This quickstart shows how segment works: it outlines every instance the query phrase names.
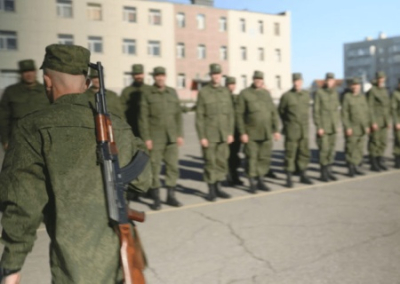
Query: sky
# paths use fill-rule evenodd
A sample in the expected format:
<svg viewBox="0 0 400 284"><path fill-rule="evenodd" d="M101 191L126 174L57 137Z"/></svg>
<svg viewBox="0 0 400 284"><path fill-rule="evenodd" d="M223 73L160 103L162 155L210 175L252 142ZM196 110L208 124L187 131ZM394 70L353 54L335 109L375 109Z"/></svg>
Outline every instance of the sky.
<svg viewBox="0 0 400 284"><path fill-rule="evenodd" d="M306 83L310 84L314 79L323 78L326 72L334 72L337 78L343 78L343 43L362 41L368 36L377 38L380 32L384 32L388 37L400 36L400 0L333 0L329 1L323 0L229 0L215 0L214 6L220 8L241 10L246 9L250 11L265 13L279 13L285 11L291 11L292 68L292 72L302 72ZM170 2L185 3L191 3L187 0L175 0Z"/></svg>

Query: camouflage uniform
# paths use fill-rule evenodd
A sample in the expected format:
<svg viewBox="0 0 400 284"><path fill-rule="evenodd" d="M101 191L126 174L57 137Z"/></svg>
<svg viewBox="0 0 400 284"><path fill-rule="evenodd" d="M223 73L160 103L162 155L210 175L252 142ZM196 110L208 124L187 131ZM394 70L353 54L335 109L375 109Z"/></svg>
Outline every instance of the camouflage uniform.
<svg viewBox="0 0 400 284"><path fill-rule="evenodd" d="M400 78L399 81L399 85L397 89L393 92L391 99L391 104L393 121L394 137L394 143L393 154L395 158L395 168L400 168L400 130L397 130L396 127L397 124L400 124Z"/></svg>

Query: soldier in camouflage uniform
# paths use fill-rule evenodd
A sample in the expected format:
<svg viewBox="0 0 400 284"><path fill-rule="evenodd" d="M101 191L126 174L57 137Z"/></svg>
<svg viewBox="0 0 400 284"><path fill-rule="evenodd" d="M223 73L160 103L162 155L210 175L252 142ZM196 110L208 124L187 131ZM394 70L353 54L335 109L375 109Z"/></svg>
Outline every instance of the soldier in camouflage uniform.
<svg viewBox="0 0 400 284"><path fill-rule="evenodd" d="M119 238L109 223L101 167L97 163L95 125L93 111L89 104L85 91L89 83L86 79L90 53L87 49L77 46L51 45L46 48L46 54L42 66L47 94L53 106L26 116L18 121L12 134L10 146L6 154L0 177L0 202L4 209L1 222L3 231L1 241L5 245L0 265L9 275L5 281L16 280L27 256L33 247L37 231L43 219L50 239L50 260L52 283L121 283L122 277L119 249ZM115 138L119 147L121 167L128 164L141 145L133 136L129 124L113 115L112 119ZM130 183L130 188L140 191L148 189L151 176L149 165L136 181Z"/></svg>
<svg viewBox="0 0 400 284"><path fill-rule="evenodd" d="M392 115L393 119L394 139L394 143L393 154L395 158L395 167L396 169L400 169L400 79L399 77L399 82L397 88L393 93L391 99Z"/></svg>
<svg viewBox="0 0 400 284"><path fill-rule="evenodd" d="M263 87L264 83L264 74L260 71L255 71L253 77L253 83L250 87L243 90L238 97L236 109L236 120L241 138L241 142L245 144L245 150L247 161L246 172L249 179L250 187L249 192L256 193L257 189L270 192L270 188L263 182L263 177L269 170L271 160L272 148L272 136L276 140L280 140L279 125L279 117L271 96L269 92Z"/></svg>
<svg viewBox="0 0 400 284"><path fill-rule="evenodd" d="M199 91L196 107L196 128L202 149L205 162L204 171L204 181L208 184L209 192L208 199L213 202L217 196L223 198L230 198L230 195L222 191L222 187L221 183L225 180L228 173L227 161L229 156L229 146L234 140L234 111L231 96L227 88L220 85L222 74L222 70L220 64L210 64L210 70L211 82Z"/></svg>
<svg viewBox="0 0 400 284"><path fill-rule="evenodd" d="M153 73L155 82L154 86L148 87L142 94L140 109L139 129L142 136L150 153L153 179L151 189L151 195L154 200L153 208L158 211L161 207L159 187L161 186L159 176L161 169L161 164L163 160L166 167L166 178L165 183L168 191L167 196L167 204L177 207L182 205L175 197L176 184L179 176L178 155L178 147L182 146L184 142L183 137L183 127L182 114L176 90L165 85L166 75L166 70L162 67L155 67Z"/></svg>
<svg viewBox="0 0 400 284"><path fill-rule="evenodd" d="M33 60L23 60L19 62L19 71L21 75L21 82L17 83L6 88L0 102L0 131L1 141L4 149L7 149L9 142L9 138L11 134L13 127L19 119L29 113L48 107L51 104L46 96L44 86L36 80L37 71Z"/></svg>
<svg viewBox="0 0 400 284"><path fill-rule="evenodd" d="M351 85L351 92L346 93L343 97L342 110L341 108L342 119L345 137L345 155L349 170L348 175L353 178L356 175L365 175L358 167L363 158L363 152L365 145L365 136L369 134L370 131L369 126L370 123L369 118L369 111L367 102L365 96L361 93L360 78L353 78Z"/></svg>
<svg viewBox="0 0 400 284"><path fill-rule="evenodd" d="M371 168L372 171L376 171L387 170L384 160L384 153L387 145L388 131L391 127L390 122L390 112L391 114L390 99L385 85L386 77L385 73L380 71L376 75L376 83L367 93L367 99L370 113L371 131L369 142L369 149Z"/></svg>
<svg viewBox="0 0 400 284"><path fill-rule="evenodd" d="M301 73L293 73L293 88L289 91L282 95L278 109L278 111L283 123L283 133L285 136L285 170L287 174L287 187L293 187L292 178L293 173L298 167L300 175L300 183L311 184L313 183L306 174L307 167L310 159L309 140L309 109L310 97L308 93L302 89L303 81Z"/></svg>
<svg viewBox="0 0 400 284"><path fill-rule="evenodd" d="M319 149L319 157L321 176L322 181L327 182L330 180L338 180L333 174L332 171L335 155L336 136L339 122L339 96L335 88L336 81L333 73L327 73L324 87L317 90L315 94L314 101L313 117L317 132L316 135L317 144Z"/></svg>

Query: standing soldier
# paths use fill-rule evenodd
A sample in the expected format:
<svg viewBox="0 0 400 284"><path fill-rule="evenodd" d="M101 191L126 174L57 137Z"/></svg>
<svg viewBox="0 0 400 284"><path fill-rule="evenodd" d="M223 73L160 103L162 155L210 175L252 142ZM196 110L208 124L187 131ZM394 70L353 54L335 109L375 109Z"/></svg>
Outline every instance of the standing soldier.
<svg viewBox="0 0 400 284"><path fill-rule="evenodd" d="M264 74L260 71L255 71L253 77L253 82L252 86L243 90L239 95L236 110L236 119L241 139L241 142L245 144L245 151L247 159L247 165L246 169L249 180L251 193L256 193L257 189L270 192L270 188L263 182L263 177L269 170L271 160L272 144L272 136L274 136L275 140L279 140L280 136L279 129L279 119L275 105L269 92L263 87L264 83Z"/></svg>
<svg viewBox="0 0 400 284"><path fill-rule="evenodd" d="M367 92L367 99L370 113L371 133L369 143L369 149L371 168L372 171L376 171L387 170L384 160L384 154L387 144L388 130L391 128L390 123L390 105L389 96L385 85L386 77L384 72L381 71L376 73L376 84Z"/></svg>
<svg viewBox="0 0 400 284"><path fill-rule="evenodd" d="M231 96L227 88L220 85L222 74L222 70L220 64L210 64L210 70L211 82L199 91L196 107L196 127L198 135L203 152L203 156L205 161L204 172L204 179L207 183L209 188L209 194L208 199L213 202L217 196L223 198L230 198L230 196L221 189L221 184L226 178L228 171L227 166L227 162L229 155L229 146L234 140L233 136L234 128L234 113Z"/></svg>
<svg viewBox="0 0 400 284"><path fill-rule="evenodd" d="M172 206L178 207L182 205L175 197L176 184L179 176L178 157L178 147L182 146L184 142L183 137L183 127L182 114L178 97L175 89L166 86L166 70L162 67L155 67L153 73L155 82L154 86L150 86L143 91L140 107L141 109L140 114L139 127L142 138L145 142L150 153L153 179L151 189L151 195L154 201L154 209L158 211L161 207L160 198L160 183L159 176L161 169L161 164L163 160L166 167L166 179L165 183L168 191L166 203Z"/></svg>
<svg viewBox="0 0 400 284"><path fill-rule="evenodd" d="M293 187L292 179L292 175L296 168L299 170L300 178L300 183L311 184L313 183L306 174L306 170L310 159L309 140L309 106L310 98L308 92L302 90L303 83L302 74L300 73L293 73L293 88L282 96L280 102L278 110L283 123L283 133L285 136L285 168L287 175L287 187Z"/></svg>
<svg viewBox="0 0 400 284"><path fill-rule="evenodd" d="M108 111L113 114L118 116L123 119L124 119L124 115L122 111L122 108L120 100L115 92L114 92L110 90L106 90L106 96ZM99 75L97 70L90 68L89 77L91 80L91 86L87 89L86 94L88 95L89 101L93 104L91 105L95 106L95 94L99 91L100 87Z"/></svg>
<svg viewBox="0 0 400 284"><path fill-rule="evenodd" d="M4 150L8 149L10 135L14 126L19 119L30 113L45 108L51 104L45 94L45 89L43 85L38 82L36 78L37 74L36 67L34 61L29 59L30 60L23 60L18 63L21 77L21 82L17 83L6 88L0 102L0 132L1 140Z"/></svg>
<svg viewBox="0 0 400 284"><path fill-rule="evenodd" d="M131 127L133 132L136 137L142 137L140 133L138 124L140 112L140 102L143 91L150 86L144 83L144 68L142 64L133 64L132 67L132 73L133 81L132 85L125 88L122 92L120 97L123 110L125 112L125 116L126 120Z"/></svg>
<svg viewBox="0 0 400 284"><path fill-rule="evenodd" d="M316 135L317 143L319 150L319 157L321 176L322 181L327 182L330 180L338 180L333 174L332 171L335 155L336 135L339 122L339 96L335 88L336 83L335 78L333 73L327 73L324 87L317 90L314 100L314 107L313 114L314 122L317 131Z"/></svg>
<svg viewBox="0 0 400 284"><path fill-rule="evenodd" d="M238 168L240 167L241 161L239 155L241 145L239 132L237 127L237 123L235 123L234 142L229 145L230 151L229 160L228 158L229 172L228 180L231 186L238 185L243 185L243 183L239 177ZM238 96L234 94L236 86L236 81L235 77L226 77L226 86L231 94L232 102L235 109L237 102Z"/></svg>
<svg viewBox="0 0 400 284"><path fill-rule="evenodd" d="M400 169L400 77L399 79L397 89L393 92L391 100L392 112L393 120L394 136L394 140L395 140L393 152L395 159L395 167L396 169Z"/></svg>
<svg viewBox="0 0 400 284"><path fill-rule="evenodd" d="M365 135L369 134L369 114L368 105L365 96L361 93L360 78L354 78L351 83L351 92L349 92L343 96L343 101L341 113L345 136L345 155L350 177L354 177L356 175L364 175L364 173L359 170L358 166L361 162L363 158L363 150L365 146Z"/></svg>

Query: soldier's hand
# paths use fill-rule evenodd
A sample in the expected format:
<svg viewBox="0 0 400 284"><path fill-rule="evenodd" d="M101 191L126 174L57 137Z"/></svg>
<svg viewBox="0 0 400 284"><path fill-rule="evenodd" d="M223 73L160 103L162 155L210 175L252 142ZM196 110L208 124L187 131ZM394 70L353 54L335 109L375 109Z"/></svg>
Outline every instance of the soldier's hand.
<svg viewBox="0 0 400 284"><path fill-rule="evenodd" d="M182 147L184 143L184 139L182 137L178 137L177 140L177 144L180 148L181 145Z"/></svg>
<svg viewBox="0 0 400 284"><path fill-rule="evenodd" d="M19 284L20 282L21 277L19 271L18 273L12 274L4 278L4 279L1 284Z"/></svg>
<svg viewBox="0 0 400 284"><path fill-rule="evenodd" d="M279 141L281 136L279 132L278 132L274 133L273 137L274 135L274 140L277 141Z"/></svg>
<svg viewBox="0 0 400 284"><path fill-rule="evenodd" d="M234 138L233 135L229 135L227 138L227 143L230 144L234 142Z"/></svg>
<svg viewBox="0 0 400 284"><path fill-rule="evenodd" d="M200 140L200 142L202 147L204 148L208 148L209 145L208 140L209 139L204 139L206 138Z"/></svg>
<svg viewBox="0 0 400 284"><path fill-rule="evenodd" d="M374 131L378 130L379 127L378 126L375 122L373 125L372 123L372 131Z"/></svg>
<svg viewBox="0 0 400 284"><path fill-rule="evenodd" d="M370 134L370 128L368 127L364 130L366 130L366 134Z"/></svg>
<svg viewBox="0 0 400 284"><path fill-rule="evenodd" d="M323 136L324 134L324 129L318 129L317 133L318 135L319 136Z"/></svg>
<svg viewBox="0 0 400 284"><path fill-rule="evenodd" d="M241 134L241 141L243 144L247 144L249 140L249 138L247 134L243 134L242 136Z"/></svg>
<svg viewBox="0 0 400 284"><path fill-rule="evenodd" d="M346 132L347 137L348 136L352 136L353 134L353 130L351 129L347 129Z"/></svg>
<svg viewBox="0 0 400 284"><path fill-rule="evenodd" d="M151 151L153 149L153 145L152 140L147 140L145 143L148 150Z"/></svg>
<svg viewBox="0 0 400 284"><path fill-rule="evenodd" d="M396 130L400 130L400 123L397 123L396 126Z"/></svg>
<svg viewBox="0 0 400 284"><path fill-rule="evenodd" d="M4 143L3 145L3 149L6 150L7 150L8 146L8 143Z"/></svg>

